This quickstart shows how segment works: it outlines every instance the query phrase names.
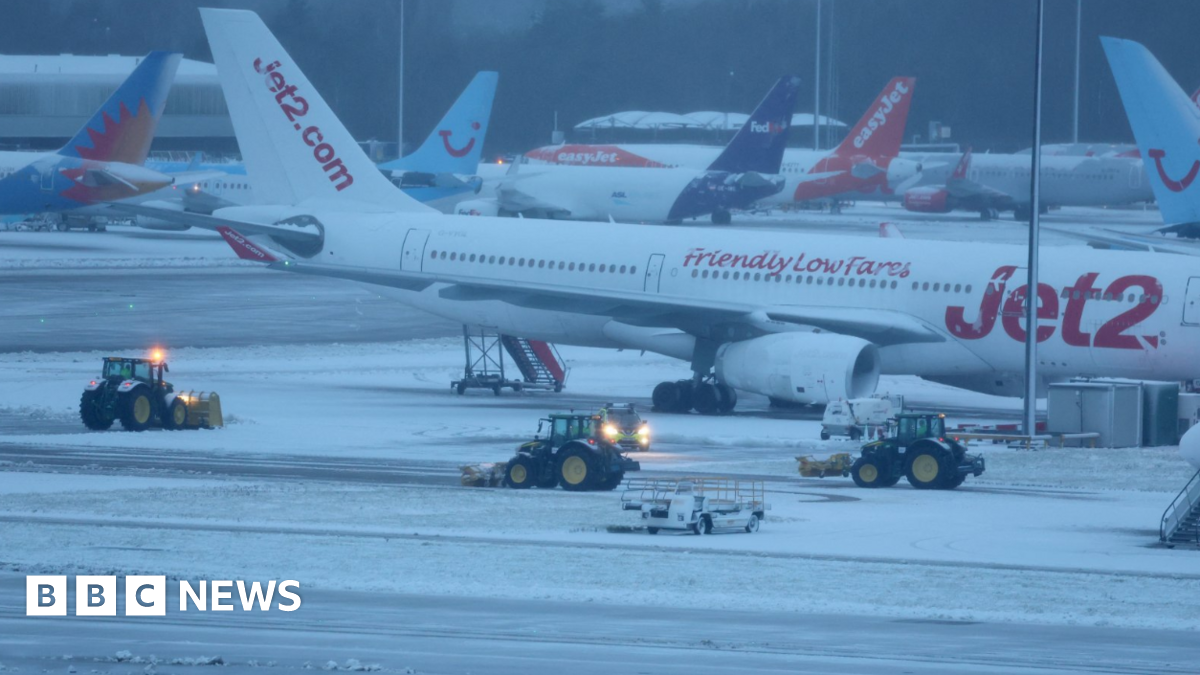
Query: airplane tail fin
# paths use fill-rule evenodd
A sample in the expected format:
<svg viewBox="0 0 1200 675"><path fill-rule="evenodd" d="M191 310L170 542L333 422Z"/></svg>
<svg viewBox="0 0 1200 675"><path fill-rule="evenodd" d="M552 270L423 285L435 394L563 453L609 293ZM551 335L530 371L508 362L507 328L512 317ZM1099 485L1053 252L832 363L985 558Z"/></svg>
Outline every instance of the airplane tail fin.
<svg viewBox="0 0 1200 675"><path fill-rule="evenodd" d="M252 11L201 8L201 14L239 145L249 174L255 177L255 197L264 203L292 205L311 199L350 201L398 211L432 211L403 193L380 172L258 16Z"/></svg>
<svg viewBox="0 0 1200 675"><path fill-rule="evenodd" d="M60 155L90 160L118 162L140 165L145 161L180 61L182 54L160 51L155 51L148 54L78 133L59 151Z"/></svg>
<svg viewBox="0 0 1200 675"><path fill-rule="evenodd" d="M392 170L409 170L433 173L451 173L475 175L482 155L482 147L485 139L498 80L498 73L484 70L476 75L419 148L403 158L382 164L378 168Z"/></svg>
<svg viewBox="0 0 1200 675"><path fill-rule="evenodd" d="M844 155L866 155L880 157L893 157L899 155L915 84L915 77L895 77L888 84L870 107L837 148L835 154Z"/></svg>
<svg viewBox="0 0 1200 675"><path fill-rule="evenodd" d="M1192 187L1200 172L1200 147L1196 144L1200 135L1200 110L1148 49L1134 41L1105 37L1101 37L1102 42L1133 132L1146 164L1146 173L1160 208L1164 223L1168 225L1200 222L1200 184Z"/></svg>
<svg viewBox="0 0 1200 675"><path fill-rule="evenodd" d="M972 154L972 150L969 146L964 152L959 162L956 166L951 175L949 180L962 180L966 178L970 166Z"/></svg>
<svg viewBox="0 0 1200 675"><path fill-rule="evenodd" d="M800 79L793 76L785 76L777 82L715 161L707 169L711 171L724 171L732 173L756 172L764 174L779 174L787 141L787 131L790 126Z"/></svg>

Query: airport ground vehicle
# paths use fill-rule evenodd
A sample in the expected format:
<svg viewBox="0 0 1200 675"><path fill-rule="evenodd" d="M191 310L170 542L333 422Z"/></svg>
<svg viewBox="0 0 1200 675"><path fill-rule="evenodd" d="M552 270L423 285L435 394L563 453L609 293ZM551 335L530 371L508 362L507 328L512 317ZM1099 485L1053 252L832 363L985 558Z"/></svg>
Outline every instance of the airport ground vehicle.
<svg viewBox="0 0 1200 675"><path fill-rule="evenodd" d="M650 432L649 425L637 414L634 404L621 404L607 403L599 412L602 432L607 441L629 451L648 451L650 447Z"/></svg>
<svg viewBox="0 0 1200 675"><path fill-rule="evenodd" d="M131 431L143 431L154 426L170 429L219 427L223 425L219 398L216 393L175 392L174 387L163 379L164 372L169 372L169 367L157 352L151 359L120 357L104 357L101 375L86 386L80 401L80 416L85 426L93 430L107 430L119 419L124 430Z"/></svg>
<svg viewBox="0 0 1200 675"><path fill-rule="evenodd" d="M613 490L621 483L626 472L639 470L641 464L624 456L618 446L607 441L599 431L600 416L595 414L556 413L539 421L538 434L534 439L521 445L513 458L508 461L504 484L520 490L532 487L552 488L557 484L567 491ZM544 439L541 435L545 425L549 425L549 433Z"/></svg>
<svg viewBox="0 0 1200 675"><path fill-rule="evenodd" d="M885 427L896 412L891 401L887 398L872 397L856 399L832 401L826 406L822 420L821 440L829 440L831 436L847 436L852 440L859 440L872 428Z"/></svg>
<svg viewBox="0 0 1200 675"><path fill-rule="evenodd" d="M661 530L686 530L698 535L710 534L719 529L736 529L750 533L757 532L769 506L765 503L763 482L722 478L686 478L675 480L652 480L631 482L622 495L622 510L638 510L649 534L656 534Z"/></svg>
<svg viewBox="0 0 1200 675"><path fill-rule="evenodd" d="M968 454L964 445L945 433L945 415L906 413L897 415L888 437L863 445L860 456L851 467L851 477L859 487L892 487L903 476L916 489L954 489L962 483L967 475L981 476L985 469L984 458Z"/></svg>

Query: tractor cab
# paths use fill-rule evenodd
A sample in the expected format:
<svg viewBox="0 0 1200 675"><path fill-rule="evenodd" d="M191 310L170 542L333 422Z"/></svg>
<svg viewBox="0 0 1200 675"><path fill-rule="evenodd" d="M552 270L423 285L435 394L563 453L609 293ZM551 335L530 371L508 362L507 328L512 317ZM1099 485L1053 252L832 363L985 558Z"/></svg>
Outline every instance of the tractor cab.
<svg viewBox="0 0 1200 675"><path fill-rule="evenodd" d="M936 438L941 439L945 437L945 414L919 414L909 413L897 415L895 421L896 427L894 439L897 445L901 447L906 447L921 439L930 438Z"/></svg>
<svg viewBox="0 0 1200 675"><path fill-rule="evenodd" d="M116 384L126 381L133 381L140 382L157 387L165 387L168 392L173 388L163 380L164 372L170 372L166 362L159 359L150 360L137 358L115 357L106 357L103 364L101 378Z"/></svg>
<svg viewBox="0 0 1200 675"><path fill-rule="evenodd" d="M551 446L557 448L568 442L581 439L586 440L593 436L598 418L592 415L568 413L555 413L546 418L539 420L538 439L545 427L549 427L549 436L548 441Z"/></svg>

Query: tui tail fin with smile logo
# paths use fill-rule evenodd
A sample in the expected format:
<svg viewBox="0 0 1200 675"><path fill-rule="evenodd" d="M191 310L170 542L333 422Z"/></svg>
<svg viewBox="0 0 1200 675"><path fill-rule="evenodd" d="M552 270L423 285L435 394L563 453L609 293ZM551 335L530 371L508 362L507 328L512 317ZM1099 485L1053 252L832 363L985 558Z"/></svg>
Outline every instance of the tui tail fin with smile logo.
<svg viewBox="0 0 1200 675"><path fill-rule="evenodd" d="M1169 226L1182 225L1194 230L1193 224L1200 223L1200 137L1200 109L1145 46L1130 40L1100 37L1145 166L1145 171L1159 206L1164 223Z"/></svg>
<svg viewBox="0 0 1200 675"><path fill-rule="evenodd" d="M390 170L476 175L481 157L498 80L498 72L482 71L476 75L418 149L405 157L379 165L381 169Z"/></svg>

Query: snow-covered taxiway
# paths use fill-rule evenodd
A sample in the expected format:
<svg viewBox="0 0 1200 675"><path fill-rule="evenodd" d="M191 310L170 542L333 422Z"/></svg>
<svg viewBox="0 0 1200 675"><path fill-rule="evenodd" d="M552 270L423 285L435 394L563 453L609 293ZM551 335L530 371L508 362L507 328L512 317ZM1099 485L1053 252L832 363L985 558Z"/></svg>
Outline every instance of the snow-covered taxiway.
<svg viewBox="0 0 1200 675"><path fill-rule="evenodd" d="M390 672L791 672L1195 672L1200 661L1200 577L1194 552L1156 548L1158 515L1190 472L1173 449L1012 451L984 446L989 472L953 492L855 489L847 478L801 479L793 456L849 450L849 442L820 442L815 416L772 413L761 399L747 397L734 418L650 415L655 448L639 457L646 475L715 474L764 478L772 509L757 535L648 537L617 504L617 495L459 488L458 463L504 461L545 411L621 400L645 403L653 383L681 374L683 364L652 355L565 348L573 374L564 394L453 395L447 383L462 367L458 328L380 300L370 290L347 284L312 284L229 263L221 242L199 237L114 233L5 233L0 241L0 522L0 665L17 671L186 672L220 656L227 670L379 667ZM22 616L25 573L163 573L179 578L298 579L305 604L295 615L185 614L156 619L33 619ZM82 384L95 374L101 354L144 351L151 339L168 346L174 383L220 391L230 425L214 432L85 433L74 412ZM886 378L883 387L927 406L947 405L984 420L1012 415L1015 401L972 395L906 378ZM999 239L1014 225L993 223Z"/></svg>

